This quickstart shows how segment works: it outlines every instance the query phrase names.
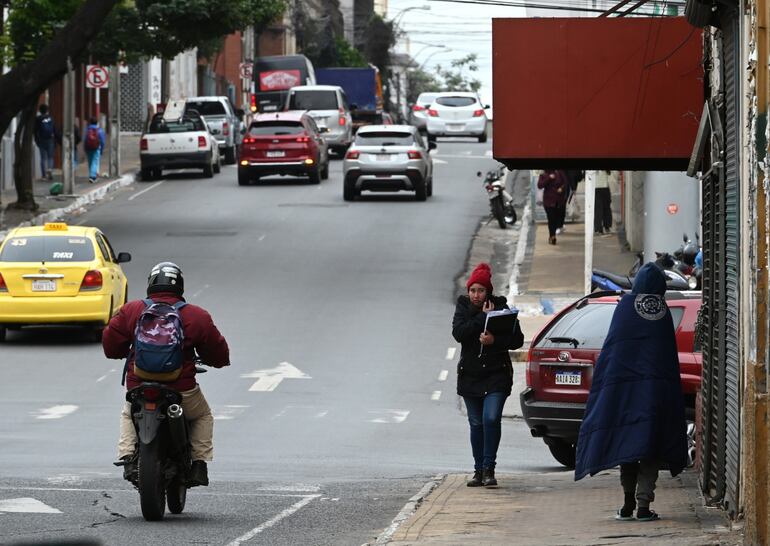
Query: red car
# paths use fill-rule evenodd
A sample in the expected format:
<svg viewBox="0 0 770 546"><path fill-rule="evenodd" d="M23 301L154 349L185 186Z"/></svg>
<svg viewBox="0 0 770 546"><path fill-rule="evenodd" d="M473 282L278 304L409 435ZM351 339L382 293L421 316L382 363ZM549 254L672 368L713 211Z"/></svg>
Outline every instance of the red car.
<svg viewBox="0 0 770 546"><path fill-rule="evenodd" d="M260 177L275 175L307 176L312 184L318 184L323 179L328 179L329 167L328 149L322 134L326 129L319 129L312 117L305 112L292 111L257 115L252 122L247 133L243 138L238 169L238 183L242 186L258 181Z"/></svg>
<svg viewBox="0 0 770 546"><path fill-rule="evenodd" d="M592 381L593 369L606 337L614 311L622 293L597 292L580 299L557 314L532 341L528 356L526 375L527 388L520 394L522 414L533 436L543 438L556 461L569 468L574 468L576 443ZM688 421L694 421L695 397L701 386L702 358L699 347L695 347L695 326L701 303L701 292L667 292L666 298L675 326L680 365L680 371ZM690 456L694 456L694 427L688 422Z"/></svg>

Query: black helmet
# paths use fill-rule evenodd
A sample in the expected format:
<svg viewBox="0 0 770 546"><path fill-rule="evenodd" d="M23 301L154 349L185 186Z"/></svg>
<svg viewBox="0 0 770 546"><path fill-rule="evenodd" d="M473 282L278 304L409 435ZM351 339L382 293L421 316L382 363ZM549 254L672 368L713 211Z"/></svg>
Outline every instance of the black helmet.
<svg viewBox="0 0 770 546"><path fill-rule="evenodd" d="M184 290L184 279L181 269L175 264L171 262L161 262L153 267L148 277L147 290L148 295L161 292L173 292L182 297Z"/></svg>
<svg viewBox="0 0 770 546"><path fill-rule="evenodd" d="M688 242L684 247L682 253L682 261L686 264L690 266L694 266L696 257L700 249L698 248L697 244L692 242Z"/></svg>

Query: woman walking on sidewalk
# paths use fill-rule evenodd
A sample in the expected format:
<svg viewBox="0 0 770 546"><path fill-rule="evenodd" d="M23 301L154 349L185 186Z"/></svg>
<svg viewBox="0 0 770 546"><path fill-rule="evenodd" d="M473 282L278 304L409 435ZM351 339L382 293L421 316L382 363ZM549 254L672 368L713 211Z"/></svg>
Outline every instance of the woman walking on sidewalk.
<svg viewBox="0 0 770 546"><path fill-rule="evenodd" d="M508 350L523 346L523 335L517 320L511 334L495 336L484 330L486 315L490 311L508 308L505 297L493 295L490 266L482 262L474 269L466 283L468 294L458 297L453 320L453 338L462 345L458 369L457 393L464 398L470 427L470 437L475 469L473 478L466 484L470 487L484 486L493 487L497 485L495 475L496 457L501 435L502 410L506 399L511 394L513 370Z"/></svg>
<svg viewBox="0 0 770 546"><path fill-rule="evenodd" d="M548 219L549 237L549 244L556 244L556 239L557 229L561 228L563 224L569 185L569 181L563 171L559 170L545 170L540 176L538 180L537 187L543 190L543 205Z"/></svg>
<svg viewBox="0 0 770 546"><path fill-rule="evenodd" d="M665 463L673 478L685 468L687 461L687 445L685 411L680 375L677 347L672 318L664 297L666 290L666 277L654 263L648 263L641 268L635 277L632 292L623 296L614 313L608 334L594 369L592 384L579 434L576 457L575 480L620 465L620 479L624 494L624 505L617 511L616 519L631 520L638 504L636 520L651 521L659 518L651 508L659 469Z"/></svg>

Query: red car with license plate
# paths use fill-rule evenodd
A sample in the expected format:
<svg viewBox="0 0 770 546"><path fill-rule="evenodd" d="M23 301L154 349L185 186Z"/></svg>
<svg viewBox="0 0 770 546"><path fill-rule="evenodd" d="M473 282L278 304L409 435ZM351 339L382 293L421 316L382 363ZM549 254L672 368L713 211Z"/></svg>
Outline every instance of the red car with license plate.
<svg viewBox="0 0 770 546"><path fill-rule="evenodd" d="M319 129L312 117L304 112L293 111L256 115L243 139L238 169L238 185L247 185L265 176L282 175L307 176L311 183L318 184L323 179L328 178L329 162L328 149L322 134L325 129Z"/></svg>
<svg viewBox="0 0 770 546"><path fill-rule="evenodd" d="M600 292L580 299L557 314L532 341L529 351L526 373L527 388L520 394L522 414L533 436L543 438L557 462L574 469L576 443L592 381L593 369L606 337L614 311L622 293ZM701 386L702 356L695 340L695 326L701 303L701 292L667 292L666 298L674 324L679 357L681 382L689 421L694 421L695 397ZM689 422L688 429L690 458L694 456L694 426Z"/></svg>

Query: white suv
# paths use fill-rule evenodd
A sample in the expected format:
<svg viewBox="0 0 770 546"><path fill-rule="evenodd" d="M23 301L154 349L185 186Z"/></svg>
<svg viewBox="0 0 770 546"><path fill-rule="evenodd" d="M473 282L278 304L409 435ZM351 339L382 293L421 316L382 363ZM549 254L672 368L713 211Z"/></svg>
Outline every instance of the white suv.
<svg viewBox="0 0 770 546"><path fill-rule="evenodd" d="M476 137L482 143L487 141L487 123L488 119L486 113L487 106L483 105L478 95L471 92L448 92L439 94L428 108L427 113L427 130L429 140L434 140L440 136L469 136Z"/></svg>
<svg viewBox="0 0 770 546"><path fill-rule="evenodd" d="M296 110L307 111L319 127L326 127L328 131L323 136L328 145L329 149L341 155L345 152L352 142L353 134L351 107L342 88L338 86L328 85L293 86L289 91L285 110L290 111Z"/></svg>

